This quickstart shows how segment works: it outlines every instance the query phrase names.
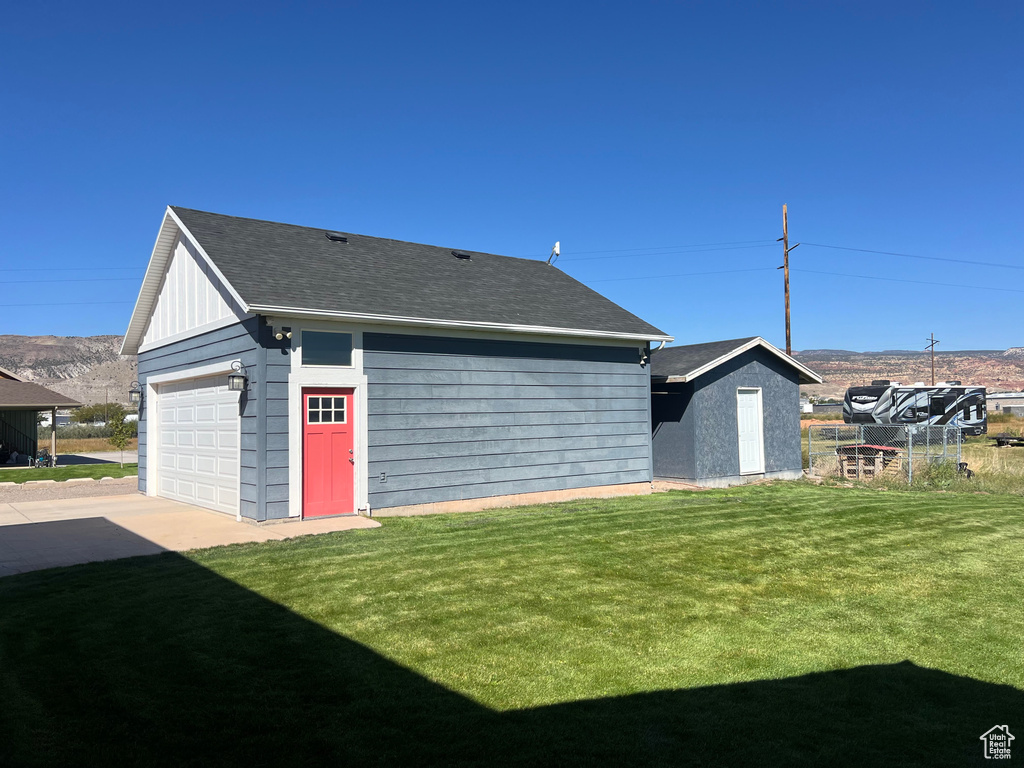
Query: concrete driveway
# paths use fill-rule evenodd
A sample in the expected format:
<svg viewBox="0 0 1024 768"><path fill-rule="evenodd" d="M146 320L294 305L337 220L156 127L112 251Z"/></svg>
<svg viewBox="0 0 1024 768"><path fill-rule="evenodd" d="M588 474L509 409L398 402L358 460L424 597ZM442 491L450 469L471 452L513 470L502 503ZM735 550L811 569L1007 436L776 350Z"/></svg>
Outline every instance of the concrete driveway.
<svg viewBox="0 0 1024 768"><path fill-rule="evenodd" d="M70 454L58 454L58 466L68 466L88 464L121 463L121 453L117 451L105 451L101 452ZM138 450L126 450L123 455L123 463L138 463Z"/></svg>
<svg viewBox="0 0 1024 768"><path fill-rule="evenodd" d="M345 516L313 521L299 521L259 526L238 522L233 517L173 501L135 494L131 495L23 502L0 503L0 577L40 569L172 551L183 551L235 543L281 540L306 535L354 529L379 527L380 523L361 516Z"/></svg>

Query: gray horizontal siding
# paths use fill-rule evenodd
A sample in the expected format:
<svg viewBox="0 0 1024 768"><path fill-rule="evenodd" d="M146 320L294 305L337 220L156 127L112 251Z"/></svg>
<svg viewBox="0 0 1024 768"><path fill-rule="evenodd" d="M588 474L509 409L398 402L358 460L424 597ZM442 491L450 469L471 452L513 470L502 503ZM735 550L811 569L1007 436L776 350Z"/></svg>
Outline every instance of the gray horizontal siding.
<svg viewBox="0 0 1024 768"><path fill-rule="evenodd" d="M416 383L398 384L379 384L375 386L375 396L383 398L427 398L488 399L498 398L519 399L537 399L560 398L572 399L580 394L580 385L586 381L586 398L643 398L648 390L642 383L634 386L615 385L611 386L600 386L601 376L588 374L563 374L562 385L540 385L528 386L480 384L441 385Z"/></svg>
<svg viewBox="0 0 1024 768"><path fill-rule="evenodd" d="M479 484L474 486L460 485L431 489L427 492L420 490L375 493L372 498L376 509L426 503L432 503L537 492L543 492L647 481L650 477L650 470L645 470L644 477L638 479L640 473L635 471L603 474L578 474L527 480L519 479L512 481Z"/></svg>
<svg viewBox="0 0 1024 768"><path fill-rule="evenodd" d="M591 424L472 427L429 430L411 429L393 429L377 430L374 426L374 417L370 416L369 421L369 446L448 442L471 442L502 439L509 440L549 437L556 437L569 440L584 436L647 434L649 427L631 421L608 424Z"/></svg>
<svg viewBox="0 0 1024 768"><path fill-rule="evenodd" d="M611 447L624 446L645 446L649 438L645 431L631 435L616 435L581 437L572 438L572 448L566 448L566 439L562 436L547 438L513 438L502 440L404 444L389 446L376 446L371 453L371 467L377 467L380 472L382 463L397 460L407 461L422 458L464 457L524 453L540 453L582 449L598 450Z"/></svg>
<svg viewBox="0 0 1024 768"><path fill-rule="evenodd" d="M435 414L452 413L465 414L477 412L494 413L536 413L550 411L564 412L579 408L591 412L609 412L621 410L644 410L647 405L646 398L580 398L484 399L470 400L462 399L412 398L376 398L369 402L370 414Z"/></svg>
<svg viewBox="0 0 1024 768"><path fill-rule="evenodd" d="M260 510L260 519L279 519L289 516L289 455L288 378L291 370L290 343L286 341L279 342L273 338L271 327L263 327L260 332L263 349L264 438L261 456L263 462L260 473L260 481L266 492Z"/></svg>
<svg viewBox="0 0 1024 768"><path fill-rule="evenodd" d="M141 353L138 357L138 378L144 387L149 376L183 371L211 364L239 359L247 366L255 367L259 353L256 337L258 318L252 319ZM257 399L252 390L241 397L240 508L244 516L255 518L258 502L258 488L256 476L258 466ZM144 402L139 415L139 490L145 492L148 485L148 427L149 403Z"/></svg>
<svg viewBox="0 0 1024 768"><path fill-rule="evenodd" d="M377 508L650 480L649 370L640 366L637 347L625 347L474 340L365 333L363 365L368 381L369 494L371 507Z"/></svg>

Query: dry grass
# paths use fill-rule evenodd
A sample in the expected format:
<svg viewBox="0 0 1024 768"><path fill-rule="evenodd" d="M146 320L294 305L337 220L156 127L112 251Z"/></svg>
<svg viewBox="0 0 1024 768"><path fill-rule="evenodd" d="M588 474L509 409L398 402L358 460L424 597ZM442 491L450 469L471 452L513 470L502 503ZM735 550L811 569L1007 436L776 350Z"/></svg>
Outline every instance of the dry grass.
<svg viewBox="0 0 1024 768"><path fill-rule="evenodd" d="M968 463L970 469L979 475L1005 475L1024 480L1024 447L997 447L994 442L985 438L975 438L966 440L962 448L962 460Z"/></svg>
<svg viewBox="0 0 1024 768"><path fill-rule="evenodd" d="M116 451L107 438L90 438L60 439L58 435L57 446L57 455L111 451ZM138 449L138 439L131 439L125 451L134 451ZM38 448L49 448L49 440L40 440Z"/></svg>
<svg viewBox="0 0 1024 768"><path fill-rule="evenodd" d="M975 492L1018 495L1024 495L1024 447L998 448L993 440L989 438L1003 432L1024 436L1024 419L1003 414L990 414L988 435L967 438L962 445L962 461L967 463L974 476L970 481L957 474L952 466L932 468L923 472L915 465L914 490L933 490ZM880 489L907 490L906 482L893 478L880 478L870 483ZM808 467L807 430L805 426L802 430L802 447L804 467ZM847 484L846 479L832 477L825 480L829 484Z"/></svg>

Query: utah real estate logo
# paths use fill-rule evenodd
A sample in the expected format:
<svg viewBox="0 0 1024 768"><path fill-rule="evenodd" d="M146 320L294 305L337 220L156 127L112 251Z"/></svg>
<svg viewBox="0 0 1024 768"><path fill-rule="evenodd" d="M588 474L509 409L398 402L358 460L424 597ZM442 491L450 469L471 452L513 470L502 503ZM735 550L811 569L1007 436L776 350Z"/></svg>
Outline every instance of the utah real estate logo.
<svg viewBox="0 0 1024 768"><path fill-rule="evenodd" d="M993 727L983 734L980 738L984 743L984 755L985 759L1011 759L1011 746L1010 742L1016 738L1009 732L1007 725L998 725Z"/></svg>

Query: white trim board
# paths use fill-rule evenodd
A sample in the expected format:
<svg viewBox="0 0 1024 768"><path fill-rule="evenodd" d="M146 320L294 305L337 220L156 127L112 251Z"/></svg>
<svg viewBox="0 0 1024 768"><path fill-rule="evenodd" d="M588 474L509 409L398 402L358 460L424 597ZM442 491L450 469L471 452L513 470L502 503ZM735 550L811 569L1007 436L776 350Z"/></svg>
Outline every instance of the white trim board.
<svg viewBox="0 0 1024 768"><path fill-rule="evenodd" d="M253 315L248 315L242 318L232 315L176 334L150 343L140 345L137 353L143 353L216 330L242 322Z"/></svg>
<svg viewBox="0 0 1024 768"><path fill-rule="evenodd" d="M531 334L528 339L521 333L492 329L475 329L444 327L433 327L393 324L387 320L345 323L342 319L322 318L305 318L300 316L278 315L264 315L267 325L277 328L290 327L295 335L299 328L330 331L334 330L350 332L350 328L357 328L368 333L380 333L451 338L560 344L572 344L586 346L610 346L642 349L647 341L621 338L568 337L563 334Z"/></svg>
<svg viewBox="0 0 1024 768"><path fill-rule="evenodd" d="M686 383L755 347L762 347L792 366L812 381L805 383L822 383L823 379L817 374L765 340L761 337L757 337L733 349L727 353L695 369L684 374L665 377L657 377L659 383Z"/></svg>
<svg viewBox="0 0 1024 768"><path fill-rule="evenodd" d="M155 374L146 377L146 384L157 384L189 378L197 378L231 372L233 363L239 362L238 357L193 368L180 370L161 374Z"/></svg>
<svg viewBox="0 0 1024 768"><path fill-rule="evenodd" d="M247 307L246 311L273 316L286 316L301 319L333 319L385 324L391 325L507 332L519 334L534 334L563 337L579 337L599 339L642 341L674 341L673 336L623 333L581 329L573 329L539 326L451 320L330 311L254 304Z"/></svg>

